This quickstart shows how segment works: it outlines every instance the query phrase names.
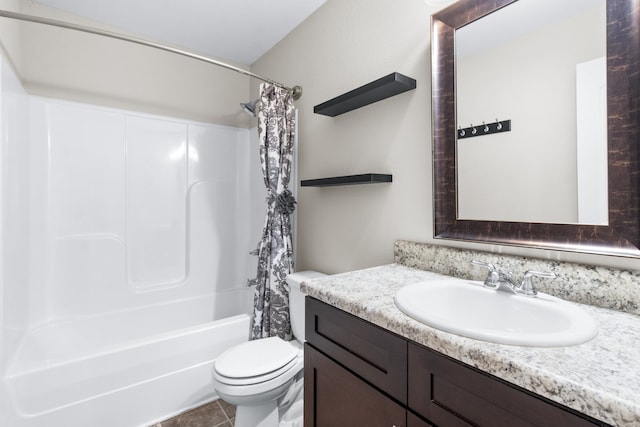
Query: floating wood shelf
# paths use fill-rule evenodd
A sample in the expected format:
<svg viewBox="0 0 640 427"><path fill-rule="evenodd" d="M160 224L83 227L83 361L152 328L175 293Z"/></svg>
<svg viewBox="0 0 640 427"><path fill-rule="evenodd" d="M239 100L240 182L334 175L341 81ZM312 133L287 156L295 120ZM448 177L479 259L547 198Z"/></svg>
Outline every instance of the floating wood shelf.
<svg viewBox="0 0 640 427"><path fill-rule="evenodd" d="M301 181L301 186L306 187L319 187L345 185L368 184L392 182L392 175L384 174L366 173L368 174L364 174L345 176L332 177L326 178L305 180Z"/></svg>
<svg viewBox="0 0 640 427"><path fill-rule="evenodd" d="M416 80L396 72L388 75L367 84L316 106L314 108L314 113L325 115L333 117L390 97L416 88Z"/></svg>

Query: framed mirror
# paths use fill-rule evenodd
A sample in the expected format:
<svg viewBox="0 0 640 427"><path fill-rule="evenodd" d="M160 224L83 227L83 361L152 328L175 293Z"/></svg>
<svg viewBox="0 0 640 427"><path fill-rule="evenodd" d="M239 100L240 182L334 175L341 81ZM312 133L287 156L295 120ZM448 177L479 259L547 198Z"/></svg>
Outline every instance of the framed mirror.
<svg viewBox="0 0 640 427"><path fill-rule="evenodd" d="M477 32L484 27L494 28L503 39L509 28L523 27L514 17L519 7L540 7L538 0L461 0L432 16L432 81L434 165L434 238L448 239L632 257L640 257L640 190L639 186L640 86L640 17L635 0L600 0L605 17L600 17L602 28L587 32L575 30L574 23L559 18L567 13L559 2L541 13L540 26L555 27L556 34L568 34L575 43L601 32L605 47L601 53L588 53L578 62L600 55L604 56L600 62L606 85L602 95L602 140L600 162L603 172L598 176L593 162L580 167L575 148L562 148L570 154L560 154L556 151L543 152L541 147L546 144L557 150L561 142L578 133L594 134L575 122L576 110L587 104L583 98L576 98L576 83L563 83L560 64L536 72L545 86L552 86L551 80L560 79L548 100L534 101L528 93L538 91L532 78L524 72L540 65L534 60L519 70L510 65L525 64L525 58L516 53L536 52L530 45L507 49L503 40L497 56L486 50L477 56L481 62L469 65L466 39L481 39ZM598 199L598 214L580 215L556 209L565 199L578 203L577 181L582 179L581 190L588 199ZM569 127L546 134L533 134L526 126L548 123L565 114L569 115ZM510 132L465 139L461 135L466 131L487 129L511 118ZM489 96L485 93L495 93L493 78L501 83L507 80L520 81L520 86L506 89L507 96ZM528 187L522 182L540 182L557 172L565 173L565 178L553 178L540 188ZM564 58L580 49L566 46L555 55ZM561 92L570 92L569 107L563 107L558 97ZM575 194L555 193L567 181ZM530 169L538 169L538 175L528 180L519 180ZM494 180L478 185L479 177L494 174ZM553 33L546 45L563 45ZM534 29L529 38L538 43L540 38ZM469 90L479 86L488 86L488 92ZM548 114L558 104L558 112L544 118L545 109ZM599 42L588 41L584 46L589 49ZM511 190L504 189L500 180L513 186ZM527 23L534 12L529 9L525 14ZM573 6L576 13L586 2ZM523 35L512 35L507 44ZM481 93L470 103L470 94ZM526 107L510 104L515 99ZM583 178L578 178L579 169L583 169ZM483 48L488 49L492 43L485 42ZM474 81L469 75L482 78ZM510 150L516 157L507 156Z"/></svg>

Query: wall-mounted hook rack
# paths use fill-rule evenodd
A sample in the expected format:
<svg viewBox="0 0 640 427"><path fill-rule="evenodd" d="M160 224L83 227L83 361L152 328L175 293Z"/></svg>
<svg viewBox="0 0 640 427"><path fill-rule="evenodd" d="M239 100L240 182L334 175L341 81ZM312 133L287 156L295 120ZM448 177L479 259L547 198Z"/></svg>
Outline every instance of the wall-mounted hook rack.
<svg viewBox="0 0 640 427"><path fill-rule="evenodd" d="M468 127L464 128L459 128L457 131L457 135L458 139L462 139L486 135L498 133L507 132L511 130L511 120L507 120L501 121L496 120L495 122L487 124L483 123L479 125L472 125Z"/></svg>

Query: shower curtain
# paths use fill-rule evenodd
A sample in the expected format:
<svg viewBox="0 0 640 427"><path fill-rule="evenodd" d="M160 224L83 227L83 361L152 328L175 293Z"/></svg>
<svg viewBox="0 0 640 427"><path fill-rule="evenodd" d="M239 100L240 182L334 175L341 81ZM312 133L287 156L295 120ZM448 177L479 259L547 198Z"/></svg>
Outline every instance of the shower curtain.
<svg viewBox="0 0 640 427"><path fill-rule="evenodd" d="M254 316L251 331L251 339L256 339L277 336L285 340L293 339L290 322L288 286L285 277L294 271L290 215L295 208L296 201L288 188L291 172L294 145L295 113L291 91L268 84L261 84L258 116L258 128L261 164L267 193L267 203L266 216L262 236L258 249L258 262L254 303Z"/></svg>

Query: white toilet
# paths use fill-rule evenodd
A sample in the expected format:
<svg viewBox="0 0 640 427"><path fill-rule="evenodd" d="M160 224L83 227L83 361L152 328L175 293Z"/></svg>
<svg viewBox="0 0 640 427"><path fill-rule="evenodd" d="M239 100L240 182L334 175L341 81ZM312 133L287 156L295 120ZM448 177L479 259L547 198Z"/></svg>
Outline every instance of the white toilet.
<svg viewBox="0 0 640 427"><path fill-rule="evenodd" d="M218 396L229 403L236 405L235 427L278 427L286 411L299 412L300 403L296 402L302 398L304 325L304 295L300 289L300 282L325 275L311 271L305 271L288 275L286 280L289 285L290 316L294 340L288 342L276 337L265 338L240 344L225 351L216 359L213 369L213 384ZM290 421L283 419L283 425L292 425Z"/></svg>

